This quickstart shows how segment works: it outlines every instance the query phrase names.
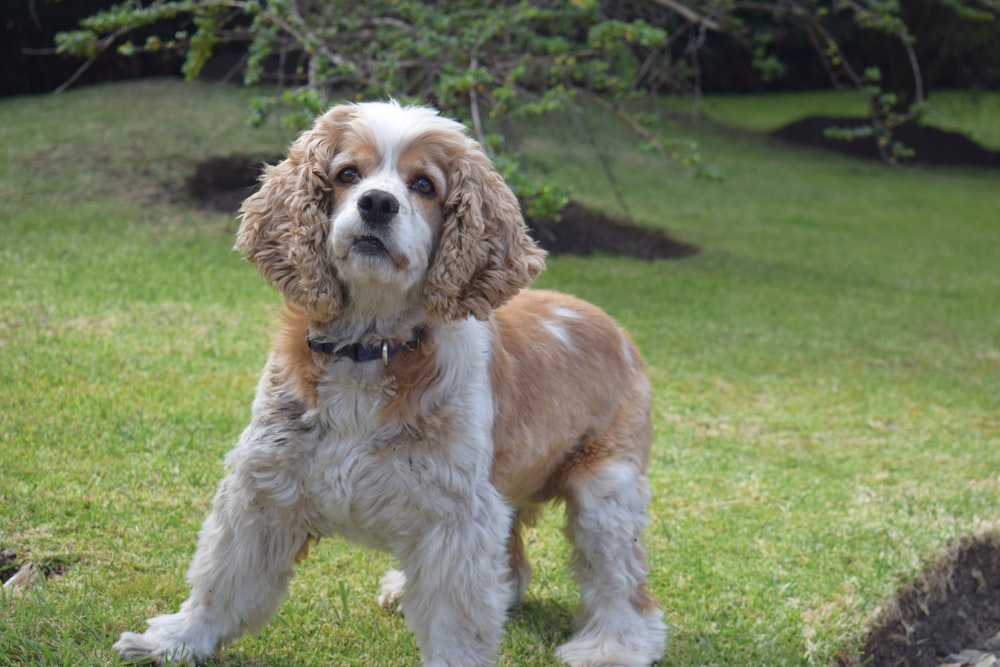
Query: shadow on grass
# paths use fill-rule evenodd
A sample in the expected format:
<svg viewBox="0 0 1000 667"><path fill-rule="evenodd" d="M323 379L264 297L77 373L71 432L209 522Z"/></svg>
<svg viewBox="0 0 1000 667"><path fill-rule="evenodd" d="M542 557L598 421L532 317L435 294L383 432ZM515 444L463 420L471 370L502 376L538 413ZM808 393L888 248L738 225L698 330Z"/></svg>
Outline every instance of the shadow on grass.
<svg viewBox="0 0 1000 667"><path fill-rule="evenodd" d="M507 632L516 631L529 636L540 645L553 650L568 639L573 629L573 610L548 599L536 599L530 597L510 611L507 626Z"/></svg>

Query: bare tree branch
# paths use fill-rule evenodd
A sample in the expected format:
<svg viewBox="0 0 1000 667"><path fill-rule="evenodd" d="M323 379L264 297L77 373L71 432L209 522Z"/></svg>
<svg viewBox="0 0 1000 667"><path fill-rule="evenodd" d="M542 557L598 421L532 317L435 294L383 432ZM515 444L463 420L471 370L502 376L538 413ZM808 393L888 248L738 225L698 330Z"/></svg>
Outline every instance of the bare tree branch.
<svg viewBox="0 0 1000 667"><path fill-rule="evenodd" d="M470 113L476 138L481 144L485 144L485 137L481 122L479 110L479 104L475 82L473 82L469 89L470 105ZM473 73L478 69L478 61L476 52L473 51L470 58L469 70Z"/></svg>
<svg viewBox="0 0 1000 667"><path fill-rule="evenodd" d="M651 0L651 1L676 13L690 23L703 26L715 32L725 32L726 30L724 26L708 16L702 15L686 5L676 0Z"/></svg>

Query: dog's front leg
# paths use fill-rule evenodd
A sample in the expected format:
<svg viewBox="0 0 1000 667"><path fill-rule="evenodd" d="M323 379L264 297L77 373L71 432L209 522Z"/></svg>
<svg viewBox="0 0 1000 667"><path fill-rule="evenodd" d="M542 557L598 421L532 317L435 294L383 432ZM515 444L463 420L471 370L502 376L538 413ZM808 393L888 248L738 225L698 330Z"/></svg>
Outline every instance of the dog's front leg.
<svg viewBox="0 0 1000 667"><path fill-rule="evenodd" d="M416 635L424 665L428 667L490 667L494 665L501 640L507 607L513 593L506 546L511 520L511 511L496 490L487 485L478 491L468 507L461 508L457 514L447 513L430 520L416 540L398 555L405 572L405 619Z"/></svg>
<svg viewBox="0 0 1000 667"><path fill-rule="evenodd" d="M178 613L159 616L148 620L148 628L144 634L124 632L114 646L124 658L150 658L162 664L172 663L197 664L211 657L217 648L247 631L257 630L267 622L285 595L296 557L309 537L281 507L265 501L267 494L261 491L258 477L239 468L226 475L215 498L212 511L203 524L187 578L193 589Z"/></svg>

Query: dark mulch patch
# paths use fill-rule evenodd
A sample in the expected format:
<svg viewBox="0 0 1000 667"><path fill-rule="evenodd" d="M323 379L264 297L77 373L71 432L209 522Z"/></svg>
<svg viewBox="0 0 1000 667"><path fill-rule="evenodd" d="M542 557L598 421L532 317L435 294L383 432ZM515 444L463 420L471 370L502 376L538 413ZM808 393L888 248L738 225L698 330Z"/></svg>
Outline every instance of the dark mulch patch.
<svg viewBox="0 0 1000 667"><path fill-rule="evenodd" d="M2 584L15 575L20 566L16 554L8 550L0 549L0 584Z"/></svg>
<svg viewBox="0 0 1000 667"><path fill-rule="evenodd" d="M658 232L640 228L630 223L615 219L590 209L572 201L563 211L559 221L531 218L526 221L539 244L551 254L588 255L596 253L603 253L649 260L656 259L675 259L691 256L700 252L697 246L678 241Z"/></svg>
<svg viewBox="0 0 1000 667"><path fill-rule="evenodd" d="M21 567L28 562L20 557L15 552L5 549L0 549L0 585L5 583L17 574ZM59 576L65 574L67 570L67 563L60 561L55 560L41 563L36 563L37 570L45 577L54 576Z"/></svg>
<svg viewBox="0 0 1000 667"><path fill-rule="evenodd" d="M236 155L211 157L195 164L193 173L189 176L183 185L183 195L207 209L227 213L237 212L243 200L256 189L259 176L265 163L275 164L277 160L240 154Z"/></svg>
<svg viewBox="0 0 1000 667"><path fill-rule="evenodd" d="M527 223L539 244L552 255L589 255L597 252L649 260L682 258L696 254L700 250L696 246L679 241L657 231L644 229L628 222L615 219L572 202L563 212L559 221L544 219L528 219ZM184 185L184 195L208 209L229 213L237 211L242 201L254 190L263 163L276 161L244 155L213 157L196 164L193 172Z"/></svg>
<svg viewBox="0 0 1000 667"><path fill-rule="evenodd" d="M893 138L915 151L913 159L905 162L925 166L962 166L993 169L1000 169L1000 151L991 151L961 134L936 128L909 123L894 130ZM811 116L793 122L774 131L772 135L786 142L829 150L857 158L882 160L875 137L847 141L827 138L823 135L827 128L836 127L850 128L862 125L864 121L854 118Z"/></svg>
<svg viewBox="0 0 1000 667"><path fill-rule="evenodd" d="M1000 633L1000 539L993 537L964 540L915 581L901 588L895 598L865 637L859 663L871 667L937 667L943 664L965 664L950 657L970 649L982 650L988 648L988 640ZM857 664L852 661L842 661L840 665Z"/></svg>

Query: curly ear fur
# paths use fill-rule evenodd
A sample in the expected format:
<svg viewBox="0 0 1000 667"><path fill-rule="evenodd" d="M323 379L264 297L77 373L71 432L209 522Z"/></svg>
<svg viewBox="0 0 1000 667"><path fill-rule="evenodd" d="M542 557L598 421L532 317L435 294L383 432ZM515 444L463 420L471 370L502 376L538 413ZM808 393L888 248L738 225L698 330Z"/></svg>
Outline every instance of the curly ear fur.
<svg viewBox="0 0 1000 667"><path fill-rule="evenodd" d="M266 166L261 179L261 188L245 200L241 208L242 221L237 236L236 247L289 302L305 309L312 321L325 324L336 318L342 309L342 290L325 244L330 230L329 214L333 204L328 169L336 149L336 140L339 135L338 124L344 123L351 114L350 107L339 107L321 117L312 130L302 134L289 150L288 157L278 165Z"/></svg>
<svg viewBox="0 0 1000 667"><path fill-rule="evenodd" d="M445 217L438 246L426 276L423 294L426 311L433 321L452 321L472 316L483 320L530 282L543 270L545 253L528 237L518 202L479 145L465 135L450 130L440 146L450 153L449 195L444 203ZM267 166L261 178L262 187L243 203L236 247L290 303L305 308L311 321L320 325L329 323L341 313L345 296L334 264L325 246L329 235L333 192L328 171L340 138L355 117L355 106L344 106L332 108L292 145L287 158L276 166Z"/></svg>
<svg viewBox="0 0 1000 667"><path fill-rule="evenodd" d="M443 321L463 319L471 315L480 320L487 319L492 311L510 299L544 270L546 253L537 246L527 233L518 201L478 144L465 137L464 144L453 158L449 184L449 195L445 204L445 219L436 253L427 274L424 289L425 308L432 319Z"/></svg>

